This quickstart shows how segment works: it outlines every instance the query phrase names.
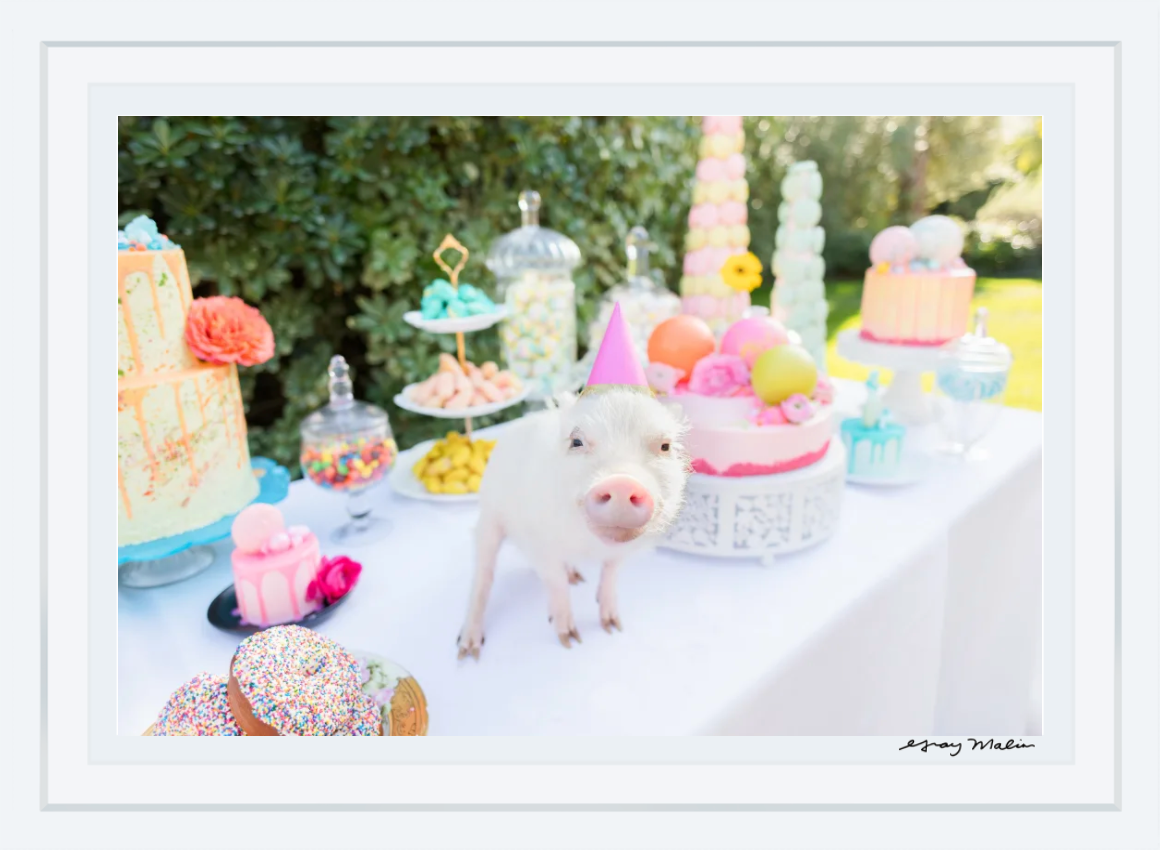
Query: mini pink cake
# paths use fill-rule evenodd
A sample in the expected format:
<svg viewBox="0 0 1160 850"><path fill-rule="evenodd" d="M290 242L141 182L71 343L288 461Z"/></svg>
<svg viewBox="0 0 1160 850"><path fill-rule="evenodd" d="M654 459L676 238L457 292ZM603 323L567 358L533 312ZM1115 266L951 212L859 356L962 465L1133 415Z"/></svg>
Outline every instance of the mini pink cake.
<svg viewBox="0 0 1160 850"><path fill-rule="evenodd" d="M262 627L298 621L321 607L321 598L308 599L309 587L315 580L321 560L320 544L316 536L304 526L285 527L281 512L269 504L253 504L241 511L234 521L231 532L236 548L232 554L234 581L240 616L247 623Z"/></svg>

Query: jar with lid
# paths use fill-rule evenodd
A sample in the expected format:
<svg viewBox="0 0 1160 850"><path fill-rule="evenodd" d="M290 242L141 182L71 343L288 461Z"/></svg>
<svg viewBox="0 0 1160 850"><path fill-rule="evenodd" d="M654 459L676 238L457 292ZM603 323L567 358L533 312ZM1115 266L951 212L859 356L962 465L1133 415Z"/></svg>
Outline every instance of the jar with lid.
<svg viewBox="0 0 1160 850"><path fill-rule="evenodd" d="M979 456L979 452L972 453L972 447L993 427L1001 409L1013 359L1009 348L988 334L986 308L976 310L974 330L947 344L939 351L935 385L935 396L939 423L949 441L946 451L963 456Z"/></svg>
<svg viewBox="0 0 1160 850"><path fill-rule="evenodd" d="M507 314L499 329L507 367L529 386L530 397L542 400L571 387L576 367L577 343L575 285L571 275L581 261L581 254L575 242L561 234L539 225L540 195L534 191L523 191L519 197L522 226L498 239L491 247L485 263L497 278L499 295L503 300Z"/></svg>
<svg viewBox="0 0 1160 850"><path fill-rule="evenodd" d="M594 357L609 323L614 306L618 303L629 328L637 354L642 363L647 365L647 345L654 328L660 323L681 313L681 302L678 296L657 282L651 275L649 261L650 253L654 246L645 227L637 226L630 230L625 242L627 269L625 281L611 288L603 297L595 320L589 326L588 350L590 359Z"/></svg>
<svg viewBox="0 0 1160 850"><path fill-rule="evenodd" d="M354 399L350 369L342 355L331 358L328 370L330 399L328 404L307 416L300 425L301 445L300 461L303 475L321 488L346 494L346 508L351 521L332 532L332 539L338 542L358 544L378 539L389 531L390 523L380 517L374 517L368 494L384 480L398 453L387 413L377 406Z"/></svg>

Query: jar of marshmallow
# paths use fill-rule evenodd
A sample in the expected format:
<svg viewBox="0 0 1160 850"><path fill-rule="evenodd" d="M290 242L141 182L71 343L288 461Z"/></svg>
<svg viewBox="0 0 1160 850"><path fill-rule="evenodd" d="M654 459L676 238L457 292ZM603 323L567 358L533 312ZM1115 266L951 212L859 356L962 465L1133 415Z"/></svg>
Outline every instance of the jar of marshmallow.
<svg viewBox="0 0 1160 850"><path fill-rule="evenodd" d="M569 388L575 372L577 353L577 330L575 290L572 274L581 261L581 254L575 242L560 233L539 225L540 195L534 191L524 191L518 196L522 222L520 228L503 236L492 245L485 263L498 280L498 292L506 308L506 316L499 330L507 367L529 387L529 397L540 401Z"/></svg>
<svg viewBox="0 0 1160 850"><path fill-rule="evenodd" d="M627 322L637 354L643 365L648 363L647 348L648 340L656 326L665 320L681 313L681 300L678 296L652 278L648 259L654 246L645 227L637 226L632 228L626 239L627 271L625 282L611 288L602 299L596 319L589 326L588 349L592 358L598 349L608 326L614 307L619 303L622 314Z"/></svg>

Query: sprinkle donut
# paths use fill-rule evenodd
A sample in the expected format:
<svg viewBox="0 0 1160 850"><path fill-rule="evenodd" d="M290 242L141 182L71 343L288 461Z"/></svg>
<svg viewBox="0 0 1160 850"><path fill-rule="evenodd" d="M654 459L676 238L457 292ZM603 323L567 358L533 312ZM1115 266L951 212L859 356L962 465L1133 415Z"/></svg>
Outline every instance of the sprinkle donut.
<svg viewBox="0 0 1160 850"><path fill-rule="evenodd" d="M274 627L254 634L240 644L232 660L227 690L230 710L245 734L268 736L366 736L382 734L380 709L362 692L359 663L334 641L311 630L291 625Z"/></svg>
<svg viewBox="0 0 1160 850"><path fill-rule="evenodd" d="M244 734L232 715L227 696L227 683L224 677L201 673L177 689L170 697L154 724L152 735L157 736L239 736Z"/></svg>

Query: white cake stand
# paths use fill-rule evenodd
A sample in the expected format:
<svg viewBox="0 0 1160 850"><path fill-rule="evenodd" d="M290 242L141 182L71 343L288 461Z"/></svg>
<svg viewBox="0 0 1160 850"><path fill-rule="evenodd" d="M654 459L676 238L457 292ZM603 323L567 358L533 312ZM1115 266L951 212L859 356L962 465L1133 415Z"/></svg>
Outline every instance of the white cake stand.
<svg viewBox="0 0 1160 850"><path fill-rule="evenodd" d="M689 553L716 557L759 559L764 566L772 565L776 556L813 546L831 537L838 527L846 470L846 450L835 435L823 459L803 469L772 475L730 477L712 476L696 473L690 476L683 510L659 547Z"/></svg>
<svg viewBox="0 0 1160 850"><path fill-rule="evenodd" d="M887 367L893 371L893 378L883 395L883 401L895 417L904 424L919 425L934 421L934 411L929 398L922 386L922 373L935 371L938 363L939 346L908 346L870 341L861 337L859 328L852 328L838 333L837 353L849 360L866 365Z"/></svg>

